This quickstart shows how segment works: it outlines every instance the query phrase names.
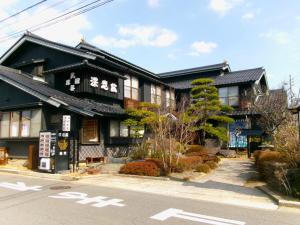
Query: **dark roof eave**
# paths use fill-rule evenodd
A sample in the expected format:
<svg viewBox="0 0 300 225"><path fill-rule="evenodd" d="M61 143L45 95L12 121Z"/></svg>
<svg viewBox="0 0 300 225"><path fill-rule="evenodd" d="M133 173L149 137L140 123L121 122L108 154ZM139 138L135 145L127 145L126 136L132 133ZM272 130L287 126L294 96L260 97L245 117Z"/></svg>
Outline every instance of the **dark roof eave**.
<svg viewBox="0 0 300 225"><path fill-rule="evenodd" d="M84 60L83 62L72 64L65 66L60 67L45 71L44 70L44 74L55 73L65 71L82 67L87 67L95 69L109 74L123 79L126 79L126 77L116 72L113 72L107 69L105 69L90 63L88 61Z"/></svg>

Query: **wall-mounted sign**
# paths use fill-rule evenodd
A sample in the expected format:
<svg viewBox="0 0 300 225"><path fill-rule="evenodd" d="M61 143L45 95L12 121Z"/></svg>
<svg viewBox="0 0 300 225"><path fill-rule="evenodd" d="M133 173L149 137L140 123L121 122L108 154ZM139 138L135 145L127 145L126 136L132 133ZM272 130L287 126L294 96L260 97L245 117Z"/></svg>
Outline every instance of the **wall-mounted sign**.
<svg viewBox="0 0 300 225"><path fill-rule="evenodd" d="M73 92L75 91L75 86L80 84L80 78L76 78L75 73L73 72L70 74L70 78L66 80L66 86L69 86L69 90Z"/></svg>
<svg viewBox="0 0 300 225"><path fill-rule="evenodd" d="M62 131L69 132L71 129L71 116L69 115L63 115L62 126Z"/></svg>
<svg viewBox="0 0 300 225"><path fill-rule="evenodd" d="M101 82L100 82L98 77L91 76L90 79L90 86L94 88L99 88L100 85L100 89L102 89L106 91L109 91L113 93L117 93L118 92L117 89L117 84L115 83L110 83L106 80L101 80Z"/></svg>

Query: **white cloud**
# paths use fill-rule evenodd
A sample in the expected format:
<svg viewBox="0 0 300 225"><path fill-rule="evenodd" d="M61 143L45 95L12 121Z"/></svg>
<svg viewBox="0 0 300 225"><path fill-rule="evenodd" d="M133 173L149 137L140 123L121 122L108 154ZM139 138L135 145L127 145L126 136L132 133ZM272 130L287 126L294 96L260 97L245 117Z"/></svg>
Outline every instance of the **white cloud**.
<svg viewBox="0 0 300 225"><path fill-rule="evenodd" d="M191 51L190 55L197 56L201 54L207 54L211 53L214 49L216 49L218 45L216 43L212 42L211 42L197 41L199 42L195 42L191 45L192 53Z"/></svg>
<svg viewBox="0 0 300 225"><path fill-rule="evenodd" d="M242 19L247 20L251 20L255 18L255 14L252 12L247 12L249 13L245 13L242 17Z"/></svg>
<svg viewBox="0 0 300 225"><path fill-rule="evenodd" d="M209 7L214 11L222 15L224 15L232 9L243 2L245 0L210 0L210 2Z"/></svg>
<svg viewBox="0 0 300 225"><path fill-rule="evenodd" d="M111 37L100 35L96 36L93 40L94 43L98 45L103 47L116 48L126 48L136 46L145 46L162 47L166 47L171 45L179 38L175 32L165 28L161 28L156 26L129 25L128 25L120 26L118 30L118 35L121 37Z"/></svg>
<svg viewBox="0 0 300 225"><path fill-rule="evenodd" d="M155 8L159 7L160 3L160 0L147 0L148 6L151 8Z"/></svg>
<svg viewBox="0 0 300 225"><path fill-rule="evenodd" d="M52 26L46 26L42 29L35 31L33 29L33 33L54 41L62 42L66 44L74 45L79 42L80 38L83 36L82 31L92 28L93 27L85 15L80 15L71 19L63 21ZM0 40L4 40L9 34L24 30L37 25L64 13L60 10L52 7L48 8L50 6L45 5L41 6L29 11L25 12L14 18L4 22L0 31ZM5 49L9 46L18 38L4 42L0 42L0 51ZM6 2L6 8L2 8L2 0L0 6L0 14L3 19L3 12L9 7L8 2L17 2L17 0L12 1L3 1L3 3ZM28 30L31 31L31 29Z"/></svg>
<svg viewBox="0 0 300 225"><path fill-rule="evenodd" d="M290 43L292 38L293 34L283 31L279 31L271 30L265 33L260 34L260 37L264 38L269 39L281 45L284 45Z"/></svg>

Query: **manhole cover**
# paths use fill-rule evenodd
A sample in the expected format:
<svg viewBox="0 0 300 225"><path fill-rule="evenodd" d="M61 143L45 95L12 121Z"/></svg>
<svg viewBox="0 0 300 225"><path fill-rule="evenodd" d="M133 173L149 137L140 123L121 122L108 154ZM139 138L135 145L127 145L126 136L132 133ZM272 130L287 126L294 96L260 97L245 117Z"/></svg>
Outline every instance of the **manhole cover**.
<svg viewBox="0 0 300 225"><path fill-rule="evenodd" d="M51 189L49 190L58 190L71 189L71 186L54 186L49 188Z"/></svg>

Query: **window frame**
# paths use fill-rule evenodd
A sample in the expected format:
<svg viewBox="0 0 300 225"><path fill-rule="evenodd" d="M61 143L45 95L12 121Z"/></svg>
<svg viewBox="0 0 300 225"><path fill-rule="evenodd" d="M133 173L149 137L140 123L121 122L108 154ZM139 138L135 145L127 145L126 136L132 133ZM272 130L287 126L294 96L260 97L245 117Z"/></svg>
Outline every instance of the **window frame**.
<svg viewBox="0 0 300 225"><path fill-rule="evenodd" d="M238 107L239 105L240 98L239 93L239 86L230 86L226 87L222 87L218 89L218 93L219 99L221 102L221 104L230 106L234 107ZM234 89L232 88L237 89L237 94L235 95L230 95L230 89ZM235 104L230 104L230 103L232 99L235 99L237 103ZM220 96L220 91L224 91L226 90L225 96L221 95Z"/></svg>
<svg viewBox="0 0 300 225"><path fill-rule="evenodd" d="M117 120L110 120L109 129L109 137L112 138L136 138L134 137L133 137L131 128L130 126L126 126L127 128L127 136L122 136L121 133L121 128L123 121ZM111 127L112 121L117 122L118 124L118 136L111 136ZM143 138L145 131L145 127L144 129L143 136L139 138Z"/></svg>
<svg viewBox="0 0 300 225"><path fill-rule="evenodd" d="M82 119L81 128L81 133L80 131L81 136L80 138L81 144L86 145L96 145L100 144L100 131L99 133L100 128L99 124L99 120L94 118L84 118ZM94 121L96 125L96 128L93 129L97 132L96 133L97 141L86 141L84 138L84 133L86 128L84 128L84 122L89 120L92 121Z"/></svg>
<svg viewBox="0 0 300 225"><path fill-rule="evenodd" d="M157 85L152 83L150 89L150 93L151 103L154 104L161 105L162 103L162 91L163 93L162 87L161 85ZM158 94L158 90L160 90L160 94ZM154 94L153 92L154 89ZM159 98L159 103L158 101Z"/></svg>
<svg viewBox="0 0 300 225"><path fill-rule="evenodd" d="M2 134L2 117L1 115L0 121L0 139L19 139L34 138L38 138L39 136L40 135L34 136L32 134L32 116L34 111L41 111L40 113L39 124L39 131L42 129L42 109L23 109L25 110L15 111L2 112L2 116L4 114L8 114L8 123L6 129L8 129L8 135L4 137L1 136ZM29 126L28 131L29 131L29 135L27 136L23 136L22 134L23 114L25 112L30 112ZM18 121L15 121L15 123L17 122L18 123L17 136L12 136L12 116L15 112L16 115L18 115Z"/></svg>
<svg viewBox="0 0 300 225"><path fill-rule="evenodd" d="M129 75L126 75L124 76L128 79L124 80L124 98L133 99L131 100L139 101L140 98L139 93L139 79L137 77ZM131 96L126 96L126 89L129 89L129 95ZM137 96L137 98L134 98L133 89L136 92ZM137 87L133 87L133 84L136 80ZM126 84L126 81L129 80L129 85Z"/></svg>
<svg viewBox="0 0 300 225"><path fill-rule="evenodd" d="M166 106L167 108L171 108L174 109L175 107L175 92L174 90L170 88L171 89L166 89L165 93L166 99Z"/></svg>

